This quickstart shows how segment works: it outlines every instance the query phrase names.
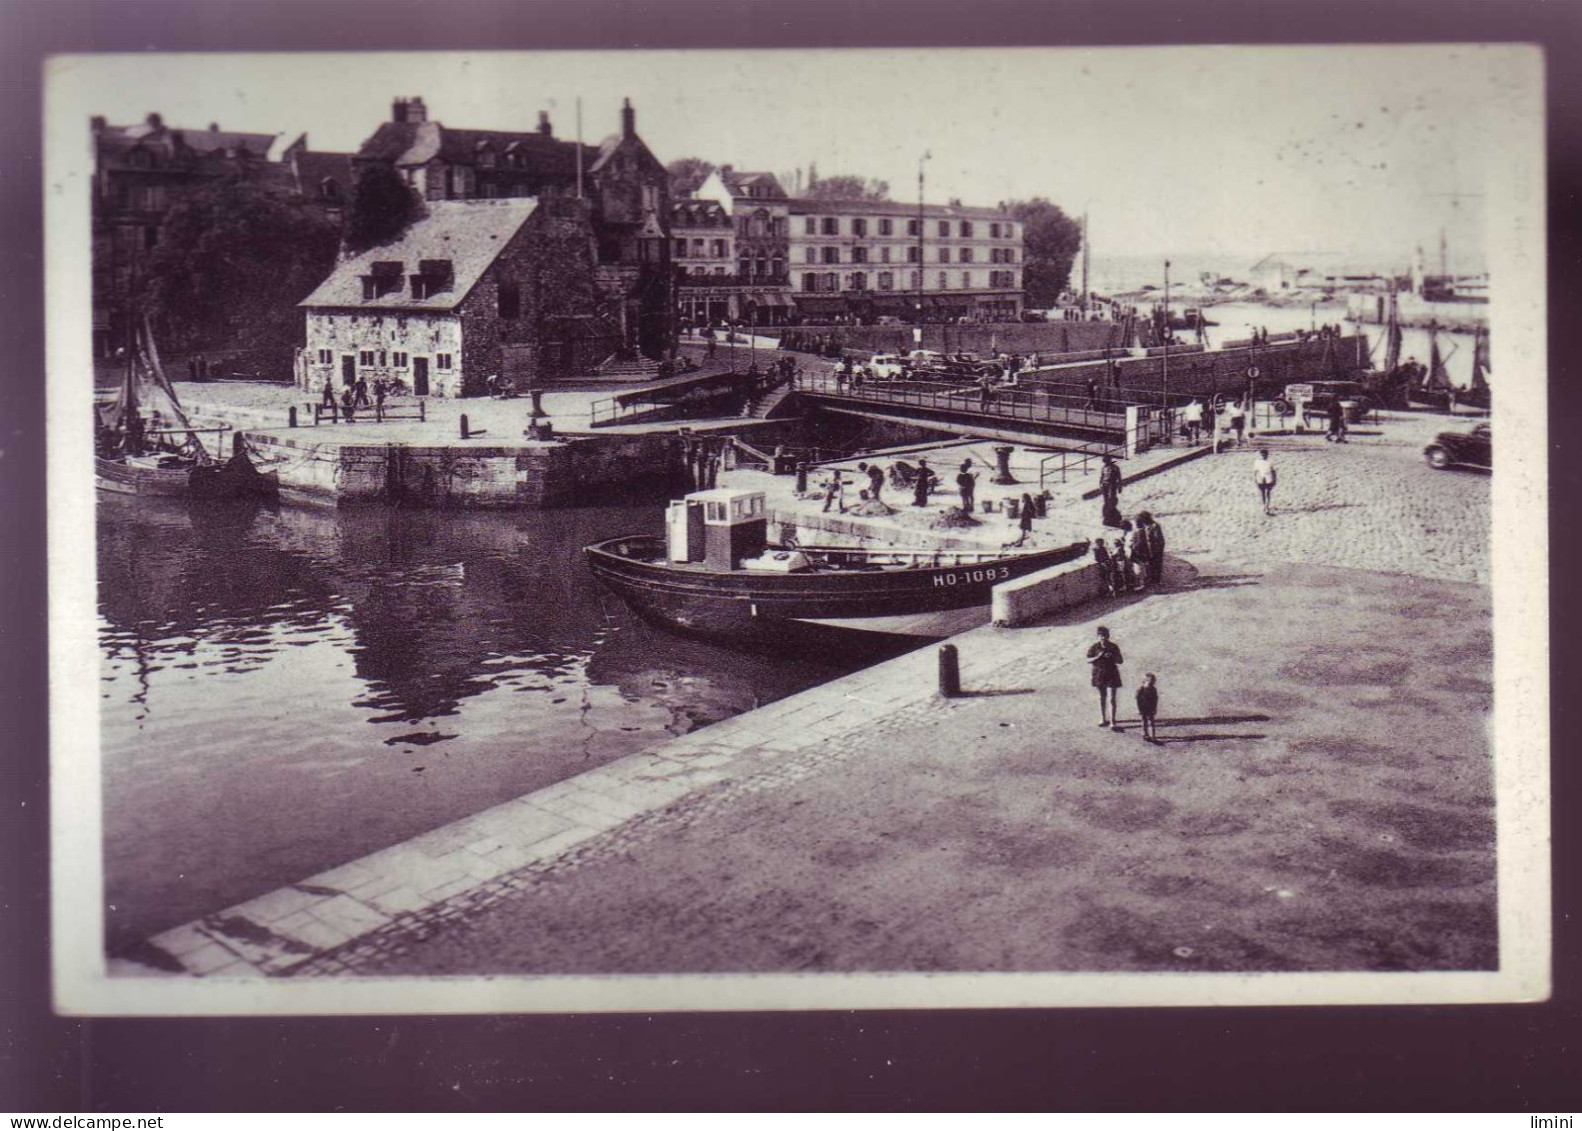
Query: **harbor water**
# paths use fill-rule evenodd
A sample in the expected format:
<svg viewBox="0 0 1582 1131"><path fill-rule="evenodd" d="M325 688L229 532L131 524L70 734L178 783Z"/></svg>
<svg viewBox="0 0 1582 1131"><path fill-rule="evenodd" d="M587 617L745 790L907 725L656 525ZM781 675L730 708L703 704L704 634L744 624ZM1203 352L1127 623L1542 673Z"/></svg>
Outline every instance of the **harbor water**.
<svg viewBox="0 0 1582 1131"><path fill-rule="evenodd" d="M639 620L592 579L580 548L597 539L661 528L659 504L501 514L184 505L110 497L99 499L98 540L106 941L112 952L141 939L833 677L857 665L825 657L748 655L674 637Z"/></svg>

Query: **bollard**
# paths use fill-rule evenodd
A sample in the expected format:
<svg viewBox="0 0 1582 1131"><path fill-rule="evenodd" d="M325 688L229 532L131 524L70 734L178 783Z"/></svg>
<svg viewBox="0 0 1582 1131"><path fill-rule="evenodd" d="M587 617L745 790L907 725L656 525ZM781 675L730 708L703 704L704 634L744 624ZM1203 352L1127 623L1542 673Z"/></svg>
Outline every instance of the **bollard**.
<svg viewBox="0 0 1582 1131"><path fill-rule="evenodd" d="M1047 517L1047 510L1050 496L1047 491L1040 494L1034 498L1035 516L1040 519Z"/></svg>
<svg viewBox="0 0 1582 1131"><path fill-rule="evenodd" d="M461 414L459 420L460 438L463 440L469 439L470 434L468 414Z"/></svg>
<svg viewBox="0 0 1582 1131"><path fill-rule="evenodd" d="M981 501L981 511L986 514L993 513L994 509L994 504L992 500L986 499Z"/></svg>
<svg viewBox="0 0 1582 1131"><path fill-rule="evenodd" d="M961 693L958 654L954 645L946 644L940 647L938 653L938 678L940 695L947 698L958 697Z"/></svg>
<svg viewBox="0 0 1582 1131"><path fill-rule="evenodd" d="M288 413L288 427L293 429L298 427L298 412L296 406L289 406Z"/></svg>
<svg viewBox="0 0 1582 1131"><path fill-rule="evenodd" d="M1010 445L999 445L994 448L998 464L998 471L992 482L998 485L1011 485L1017 482L1011 472L1009 464L1010 457L1014 451L1014 447Z"/></svg>
<svg viewBox="0 0 1582 1131"><path fill-rule="evenodd" d="M1005 498L1005 505L1007 516L1014 519L1020 517L1020 500L1013 496Z"/></svg>
<svg viewBox="0 0 1582 1131"><path fill-rule="evenodd" d="M799 462L796 467L796 473L795 490L797 494L806 494L808 487L808 465L804 462Z"/></svg>

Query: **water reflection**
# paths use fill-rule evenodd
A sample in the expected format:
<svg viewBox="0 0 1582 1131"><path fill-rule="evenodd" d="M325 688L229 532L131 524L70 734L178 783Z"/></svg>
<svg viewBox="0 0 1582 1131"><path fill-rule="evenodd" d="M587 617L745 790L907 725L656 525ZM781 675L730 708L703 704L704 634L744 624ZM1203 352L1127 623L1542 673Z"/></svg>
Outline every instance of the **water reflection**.
<svg viewBox="0 0 1582 1131"><path fill-rule="evenodd" d="M100 500L99 541L107 912L112 947L227 905L839 674L827 659L743 655L671 636L643 624L591 580L579 552L586 542L659 525L658 507L608 507L509 515L249 507L208 509L115 498Z"/></svg>

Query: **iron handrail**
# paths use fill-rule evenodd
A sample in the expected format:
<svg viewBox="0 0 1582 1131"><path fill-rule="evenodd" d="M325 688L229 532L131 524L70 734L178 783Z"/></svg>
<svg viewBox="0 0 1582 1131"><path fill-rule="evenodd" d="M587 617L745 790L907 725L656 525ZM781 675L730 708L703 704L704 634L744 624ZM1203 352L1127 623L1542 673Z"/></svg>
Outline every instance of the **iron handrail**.
<svg viewBox="0 0 1582 1131"><path fill-rule="evenodd" d="M893 384L880 387L837 381L833 375L809 374L794 378L793 386L797 391L818 393L873 403L974 412L987 416L1061 424L1107 431L1118 431L1124 428L1125 414L1081 407L1067 407L1050 403L1053 399L1075 402L1082 398L1040 393L1028 398L1023 391L996 390L986 399L981 389L936 383L943 391L909 388L896 389ZM962 402L975 396L979 398L977 405Z"/></svg>

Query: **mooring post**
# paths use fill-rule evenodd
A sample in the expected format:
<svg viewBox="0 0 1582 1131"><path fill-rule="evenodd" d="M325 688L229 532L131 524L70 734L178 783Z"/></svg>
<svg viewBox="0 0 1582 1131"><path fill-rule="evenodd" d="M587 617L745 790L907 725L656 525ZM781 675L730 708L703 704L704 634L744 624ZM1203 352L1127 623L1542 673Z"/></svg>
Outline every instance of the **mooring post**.
<svg viewBox="0 0 1582 1131"><path fill-rule="evenodd" d="M940 695L947 698L958 697L961 693L958 652L954 645L944 644L938 650L938 678Z"/></svg>
<svg viewBox="0 0 1582 1131"><path fill-rule="evenodd" d="M288 427L293 429L298 427L298 411L295 405L289 407L288 412Z"/></svg>
<svg viewBox="0 0 1582 1131"><path fill-rule="evenodd" d="M805 462L799 462L796 467L796 473L795 490L797 494L806 494L808 487L808 464Z"/></svg>
<svg viewBox="0 0 1582 1131"><path fill-rule="evenodd" d="M998 485L1010 485L1017 483L1010 470L1009 461L1015 447L1011 445L997 445L994 449L998 463L998 472L992 482Z"/></svg>
<svg viewBox="0 0 1582 1131"><path fill-rule="evenodd" d="M468 439L470 435L468 414L461 414L459 420L460 438L464 440Z"/></svg>

